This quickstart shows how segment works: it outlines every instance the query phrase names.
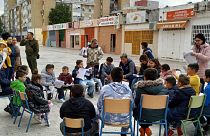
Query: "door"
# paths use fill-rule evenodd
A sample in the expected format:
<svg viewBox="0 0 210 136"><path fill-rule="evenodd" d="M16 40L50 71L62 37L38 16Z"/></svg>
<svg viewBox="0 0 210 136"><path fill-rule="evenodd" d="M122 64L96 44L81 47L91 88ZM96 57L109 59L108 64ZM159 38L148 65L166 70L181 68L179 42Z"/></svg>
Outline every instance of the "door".
<svg viewBox="0 0 210 136"><path fill-rule="evenodd" d="M70 35L70 44L71 48L74 48L74 43L75 45L74 40L74 35Z"/></svg>
<svg viewBox="0 0 210 136"><path fill-rule="evenodd" d="M87 46L89 41L88 40L88 35L85 35L85 46Z"/></svg>
<svg viewBox="0 0 210 136"><path fill-rule="evenodd" d="M110 47L110 52L115 52L116 44L116 34L111 34L111 38Z"/></svg>

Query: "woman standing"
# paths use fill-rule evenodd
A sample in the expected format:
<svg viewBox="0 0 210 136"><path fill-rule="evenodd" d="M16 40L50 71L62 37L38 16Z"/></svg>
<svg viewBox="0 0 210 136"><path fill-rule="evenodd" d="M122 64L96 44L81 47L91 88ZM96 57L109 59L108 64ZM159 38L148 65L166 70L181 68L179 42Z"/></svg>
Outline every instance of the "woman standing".
<svg viewBox="0 0 210 136"><path fill-rule="evenodd" d="M193 46L193 50L192 55L196 57L198 65L199 65L198 75L199 75L202 86L202 88L201 92L203 92L204 87L205 83L204 79L205 75L205 71L208 67L208 63L210 60L210 48L209 44L206 43L206 39L204 35L202 34L197 34L195 37L195 45Z"/></svg>

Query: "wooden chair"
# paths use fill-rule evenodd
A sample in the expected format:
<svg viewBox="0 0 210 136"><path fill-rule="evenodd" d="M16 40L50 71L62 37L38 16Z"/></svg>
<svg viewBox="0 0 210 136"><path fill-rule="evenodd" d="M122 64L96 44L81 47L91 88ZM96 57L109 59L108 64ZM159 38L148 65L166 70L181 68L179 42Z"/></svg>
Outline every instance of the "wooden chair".
<svg viewBox="0 0 210 136"><path fill-rule="evenodd" d="M181 120L182 126L184 130L184 134L185 136L187 135L186 132L186 128L185 126L189 125L191 122L196 123L197 123L196 129L197 131L198 126L201 132L201 135L203 136L203 135L200 122L200 118L202 115L205 102L206 96L207 95L202 94L199 96L191 96L190 103L189 101L189 106L187 107L189 107L187 115L187 118L185 120ZM193 110L194 113L197 112L195 113L197 114L193 114L193 118L192 115L191 116Z"/></svg>
<svg viewBox="0 0 210 136"><path fill-rule="evenodd" d="M102 116L101 121L100 136L102 136L102 133L111 134L131 134L131 136L135 136L134 135L132 124L132 107L133 107L130 99L119 99L105 98L103 102ZM125 113L129 114L129 123L127 124L118 125L114 124L107 124L105 121L105 113L116 114L127 114ZM116 132L103 132L103 129L105 125L109 126L120 127L129 127L131 131L130 133ZM124 106L121 106L122 105Z"/></svg>
<svg viewBox="0 0 210 136"><path fill-rule="evenodd" d="M140 124L158 124L160 125L159 132L159 136L161 135L161 125L163 125L165 126L166 136L167 136L167 118L168 102L169 100L168 95L150 95L142 94L139 106L140 111L139 112L139 118L137 121L137 127L138 129ZM137 135L138 136L139 134L139 132L137 128ZM149 113L148 111L149 109Z"/></svg>
<svg viewBox="0 0 210 136"><path fill-rule="evenodd" d="M63 135L66 136L67 136L66 129L66 127L71 128L81 128L82 136L84 136L84 119L82 118L75 119L71 118L66 118L66 116L63 120L64 124L63 129Z"/></svg>

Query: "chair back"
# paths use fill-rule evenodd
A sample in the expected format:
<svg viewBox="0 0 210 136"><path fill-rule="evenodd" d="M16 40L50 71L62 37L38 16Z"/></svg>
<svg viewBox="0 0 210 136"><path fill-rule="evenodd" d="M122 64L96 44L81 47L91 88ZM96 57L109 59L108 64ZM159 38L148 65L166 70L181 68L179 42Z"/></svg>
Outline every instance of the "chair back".
<svg viewBox="0 0 210 136"><path fill-rule="evenodd" d="M19 92L19 96L21 100L21 105L26 108L30 110L28 102L28 100L27 96L25 92Z"/></svg>
<svg viewBox="0 0 210 136"><path fill-rule="evenodd" d="M131 100L129 99L119 99L105 98L104 101L104 112L106 113L110 113L119 114L128 113L130 112L131 104Z"/></svg>
<svg viewBox="0 0 210 136"><path fill-rule="evenodd" d="M63 120L66 127L71 128L83 128L84 126L84 119L82 118L75 119L71 118L66 118L66 116Z"/></svg>
<svg viewBox="0 0 210 136"><path fill-rule="evenodd" d="M205 94L201 94L198 96L191 96L189 103L188 110L187 119L188 119L192 118L189 116L197 117L201 117L203 110L205 102L206 96Z"/></svg>
<svg viewBox="0 0 210 136"><path fill-rule="evenodd" d="M169 100L168 95L150 95L142 94L140 102L140 112L139 119L141 119L149 121L156 121L164 119L166 119L167 114L168 102Z"/></svg>

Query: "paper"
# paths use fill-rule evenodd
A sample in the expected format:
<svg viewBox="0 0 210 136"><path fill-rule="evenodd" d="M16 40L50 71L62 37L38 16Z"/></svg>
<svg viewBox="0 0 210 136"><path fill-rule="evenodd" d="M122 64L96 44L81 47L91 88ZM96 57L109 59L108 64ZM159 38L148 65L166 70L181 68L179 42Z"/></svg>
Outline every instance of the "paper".
<svg viewBox="0 0 210 136"><path fill-rule="evenodd" d="M184 51L183 55L185 60L188 64L197 63L196 57L192 55L192 52L186 53Z"/></svg>
<svg viewBox="0 0 210 136"><path fill-rule="evenodd" d="M84 80L85 78L85 76L87 72L89 69L81 68L79 68L77 76L77 78Z"/></svg>
<svg viewBox="0 0 210 136"><path fill-rule="evenodd" d="M54 84L56 88L60 88L64 85L64 81L58 80L57 79L54 83Z"/></svg>

